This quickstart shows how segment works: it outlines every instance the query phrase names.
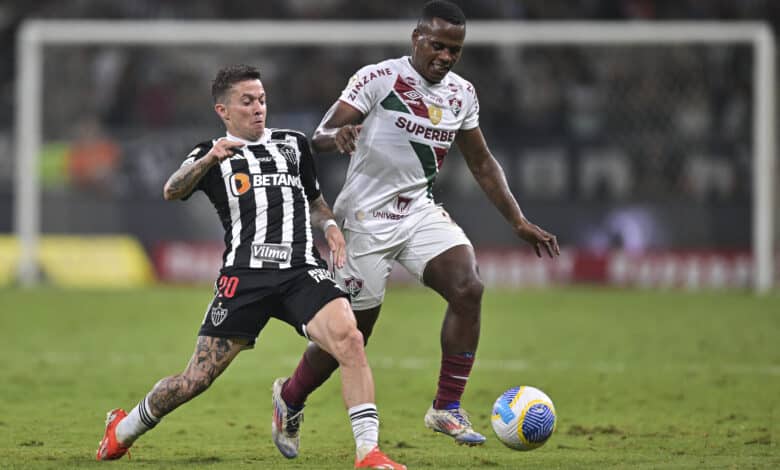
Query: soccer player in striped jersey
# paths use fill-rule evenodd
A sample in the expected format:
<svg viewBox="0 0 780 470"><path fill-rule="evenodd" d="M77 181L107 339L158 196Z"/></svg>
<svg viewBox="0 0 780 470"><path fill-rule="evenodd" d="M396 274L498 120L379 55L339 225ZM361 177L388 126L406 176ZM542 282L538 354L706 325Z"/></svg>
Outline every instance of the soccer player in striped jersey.
<svg viewBox="0 0 780 470"><path fill-rule="evenodd" d="M440 337L442 352L437 393L423 420L427 427L450 436L463 445L481 445L486 438L474 429L460 402L473 365L479 339L482 286L472 245L462 230L433 199L432 186L451 145L455 142L479 185L521 239L531 244L539 257L544 250L552 258L560 253L556 237L527 220L509 189L502 169L489 150L479 126L479 105L473 84L451 71L461 56L466 30L464 13L452 2L437 0L426 3L412 35L412 56L388 60L359 69L323 119L312 140L314 149L319 152L337 151L351 155L346 180L334 207L344 231L349 255L345 267L337 270L337 278L351 294L359 329L369 338L383 303L386 281L395 260L448 302ZM339 363L317 345L310 345L293 376L282 387L281 395L288 405L302 407L308 395L328 378Z"/></svg>
<svg viewBox="0 0 780 470"><path fill-rule="evenodd" d="M225 230L225 249L222 268L215 284L215 295L207 310L198 335L194 354L183 372L160 380L130 413L117 408L108 413L105 433L96 454L97 460L111 460L121 458L137 438L158 424L164 416L207 389L241 351L253 347L257 337L270 318L275 317L293 326L297 332L335 357L342 372L342 394L349 413L356 445L355 468L407 468L389 459L377 446L379 419L374 400L374 383L364 350L364 343L346 294L336 283L314 246L311 226L322 227L337 266L343 266L345 242L332 213L320 192L314 165L306 136L298 131L266 128L266 96L258 70L243 64L220 69L212 86L215 110L226 127L226 136L196 146L164 186L165 200L188 199L195 190L203 191L214 206ZM272 431L276 445L287 458L297 457L299 443L298 427L302 418L302 409L287 406L276 397ZM273 386L275 397L282 386L279 380Z"/></svg>

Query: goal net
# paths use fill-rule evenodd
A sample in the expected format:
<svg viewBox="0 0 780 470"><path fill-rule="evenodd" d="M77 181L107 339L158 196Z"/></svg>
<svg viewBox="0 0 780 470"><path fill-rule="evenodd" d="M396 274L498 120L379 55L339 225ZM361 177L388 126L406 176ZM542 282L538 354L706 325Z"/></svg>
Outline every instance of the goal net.
<svg viewBox="0 0 780 470"><path fill-rule="evenodd" d="M469 22L464 56L454 70L474 84L481 103L480 125L514 192L530 219L557 234L566 251L560 261L536 261L520 244L474 182L456 149L446 158L433 193L474 241L487 282L516 285L579 281L664 287L753 287L762 293L773 287L777 260L774 181L774 39L768 26L758 23L537 23ZM222 134L223 129L212 109L209 84L219 66L241 62L258 66L269 97L269 127L292 127L310 134L355 71L365 64L408 54L412 22L234 22L32 21L21 26L18 41L15 149L4 184L13 184L13 220L18 278L24 284L37 283L49 268L40 262L48 236L130 235L152 259L158 277L173 280L211 280L221 249L221 228L208 201L200 196L185 205L161 201L162 185L196 143ZM317 157L325 195L332 203L343 180L347 159L339 155Z"/></svg>

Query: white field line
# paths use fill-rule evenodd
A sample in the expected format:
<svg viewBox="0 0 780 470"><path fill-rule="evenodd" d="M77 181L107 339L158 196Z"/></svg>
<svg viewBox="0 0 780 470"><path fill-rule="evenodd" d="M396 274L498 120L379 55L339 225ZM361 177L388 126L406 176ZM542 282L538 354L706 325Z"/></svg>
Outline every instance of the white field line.
<svg viewBox="0 0 780 470"><path fill-rule="evenodd" d="M629 362L609 361L582 362L565 360L533 361L509 359L478 358L474 367L479 370L517 372L543 370L554 372L582 371L594 373L620 374L633 371L639 367ZM780 376L780 364L758 363L707 363L681 362L653 366L653 371L664 372L680 372L714 374L772 376ZM411 356L405 357L383 356L372 356L369 351L368 358L373 369L397 369L414 371L421 370L439 370L439 358ZM115 366L147 364L151 361L172 360L180 359L183 365L189 358L176 353L169 353L162 356L158 354L153 357L139 352L131 354L112 353L99 359ZM34 359L44 364L73 366L98 360L94 356L79 352L42 352L32 355ZM300 356L286 355L273 360L287 367L294 368L300 360ZM243 355L252 355L254 351L246 351Z"/></svg>

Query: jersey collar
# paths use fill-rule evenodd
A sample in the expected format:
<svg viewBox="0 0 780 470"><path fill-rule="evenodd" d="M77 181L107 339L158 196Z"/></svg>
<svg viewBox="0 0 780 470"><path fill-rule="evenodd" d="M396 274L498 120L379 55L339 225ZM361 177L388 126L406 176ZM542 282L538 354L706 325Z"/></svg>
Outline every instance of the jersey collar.
<svg viewBox="0 0 780 470"><path fill-rule="evenodd" d="M446 76L441 82L437 83L433 83L429 81L416 70L412 64L411 60L411 56L403 56L405 65L406 65L408 70L412 73L417 82L427 88L432 89L440 86L444 86L444 82L447 78Z"/></svg>
<svg viewBox="0 0 780 470"><path fill-rule="evenodd" d="M243 143L246 145L259 145L268 142L271 132L267 127L261 136L258 140L254 141L250 141L233 135L229 132L226 132L226 137L231 140Z"/></svg>

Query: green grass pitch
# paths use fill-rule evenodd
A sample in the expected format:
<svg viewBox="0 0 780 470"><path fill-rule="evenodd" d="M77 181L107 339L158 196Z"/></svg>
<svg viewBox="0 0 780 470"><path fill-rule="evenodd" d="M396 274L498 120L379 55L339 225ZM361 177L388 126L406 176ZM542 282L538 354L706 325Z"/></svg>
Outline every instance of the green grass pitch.
<svg viewBox="0 0 780 470"><path fill-rule="evenodd" d="M388 454L412 468L568 469L639 468L780 468L780 297L776 294L760 299L746 293L666 293L599 289L569 289L485 292L479 358L463 400L477 429L489 436L483 448L464 448L425 429L422 419L435 391L439 359L439 329L445 304L430 290L391 288L368 353L374 371L381 422L380 444ZM291 373L306 343L288 326L273 320L261 335L256 350L244 352L207 392L165 418L160 425L135 443L130 461L94 462L94 455L107 409L120 406L130 410L159 378L181 371L192 352L195 335L210 297L210 288L158 288L122 291L0 290L0 361L0 468L259 468L290 469L351 468L354 457L351 430L341 401L338 374L311 397L302 429L301 457L288 461L277 452L270 439L270 389L273 378ZM500 445L488 424L492 403L507 387L524 384L540 387L554 399L558 416L557 431L545 446L532 452L514 452Z"/></svg>

